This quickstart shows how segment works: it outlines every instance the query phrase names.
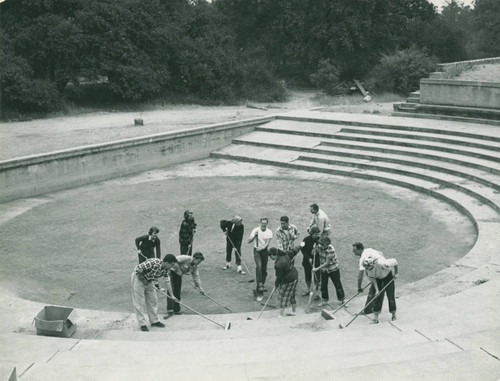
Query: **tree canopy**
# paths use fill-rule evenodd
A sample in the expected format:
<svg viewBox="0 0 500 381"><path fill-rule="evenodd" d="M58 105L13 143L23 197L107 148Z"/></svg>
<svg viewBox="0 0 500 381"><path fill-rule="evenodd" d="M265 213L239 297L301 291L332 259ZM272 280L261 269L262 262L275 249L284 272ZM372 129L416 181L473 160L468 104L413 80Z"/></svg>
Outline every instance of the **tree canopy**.
<svg viewBox="0 0 500 381"><path fill-rule="evenodd" d="M418 49L441 61L472 59L500 53L500 2L496 0L477 0L473 10L451 0L440 15L428 0L214 0L210 2L203 0L7 0L0 4L0 49L2 110L47 111L63 107L70 86L74 94L85 92L84 83L96 83L104 79L102 89L118 100L135 102L165 97L173 94L211 102L235 102L241 99L278 100L286 95L281 79L291 83L310 85L321 82L322 76L339 81L361 78L369 74L384 56L407 49Z"/></svg>

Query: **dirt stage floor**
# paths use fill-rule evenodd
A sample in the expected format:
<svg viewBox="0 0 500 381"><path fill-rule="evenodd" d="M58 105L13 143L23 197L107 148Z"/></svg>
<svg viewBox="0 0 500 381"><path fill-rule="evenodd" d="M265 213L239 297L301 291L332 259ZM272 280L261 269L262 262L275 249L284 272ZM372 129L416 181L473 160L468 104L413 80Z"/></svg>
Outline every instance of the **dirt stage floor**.
<svg viewBox="0 0 500 381"><path fill-rule="evenodd" d="M269 217L272 231L278 227L280 215L288 215L304 236L311 217L308 206L315 201L329 215L333 228L333 243L339 256L342 282L347 296L353 295L357 288L357 260L351 252L351 244L356 241L383 251L387 257L396 257L400 264L400 285L423 278L451 264L468 252L475 239L475 231L470 221L447 205L421 194L379 183L221 160L207 159L78 188L0 205L0 289L30 300L72 307L132 312L130 275L137 261L134 239L153 225L159 226L163 254L179 254L178 229L185 209L193 209L198 228L194 242L194 250L203 252L206 258L200 268L202 282L206 292L236 312L259 310L261 306L253 300L252 290L255 286L252 246L244 241L242 249L243 259L250 271L246 276L236 274L235 267L228 271L221 270L225 260L225 240L218 222L239 213L243 218L246 239L261 217ZM135 113L71 117L7 124L2 124L2 159L129 137L251 117L300 108L318 107L310 94L299 94L295 101L264 110L242 106L238 109L217 108L196 110L190 107L139 115ZM227 312L184 282L182 300L203 313L222 313ZM374 104L331 107L340 111L371 112L375 109L389 110L388 105ZM300 275L298 295L305 290L301 253L295 262ZM270 292L274 281L274 263L269 261L267 287ZM145 118L144 130L131 126L129 121L138 116ZM334 288L330 283L330 299L335 305ZM161 297L160 312L165 312L165 302ZM299 296L299 306L305 305L307 299Z"/></svg>

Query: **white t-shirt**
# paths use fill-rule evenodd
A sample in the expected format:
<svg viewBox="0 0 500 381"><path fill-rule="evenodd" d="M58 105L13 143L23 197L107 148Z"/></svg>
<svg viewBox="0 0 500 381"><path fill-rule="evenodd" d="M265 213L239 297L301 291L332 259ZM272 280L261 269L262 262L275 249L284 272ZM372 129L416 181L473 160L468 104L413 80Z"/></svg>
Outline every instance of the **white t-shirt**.
<svg viewBox="0 0 500 381"><path fill-rule="evenodd" d="M366 269L363 266L363 261L369 257L370 256L376 259L384 258L383 253L379 251L375 250L371 248L365 248L360 257L359 264L359 270L362 271Z"/></svg>
<svg viewBox="0 0 500 381"><path fill-rule="evenodd" d="M265 240L273 238L273 234L271 229L267 228L266 229L265 231L262 231L260 227L257 227L252 230L250 237L252 237L256 234L258 234L258 236L257 240L254 240L254 247L264 247L266 244Z"/></svg>

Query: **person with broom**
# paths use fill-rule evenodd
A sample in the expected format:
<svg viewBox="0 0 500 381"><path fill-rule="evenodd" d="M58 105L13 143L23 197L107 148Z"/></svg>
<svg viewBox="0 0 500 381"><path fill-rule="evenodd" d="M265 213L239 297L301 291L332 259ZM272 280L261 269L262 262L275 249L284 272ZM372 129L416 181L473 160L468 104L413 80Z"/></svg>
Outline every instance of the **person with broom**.
<svg viewBox="0 0 500 381"><path fill-rule="evenodd" d="M220 220L220 227L224 233L226 237L226 265L221 269L226 270L230 269L232 253L234 248L235 254L235 260L237 268L237 273L243 275L247 274L241 269L241 246L243 238L244 232L244 226L242 222L242 218L236 214L231 220Z"/></svg>
<svg viewBox="0 0 500 381"><path fill-rule="evenodd" d="M180 253L182 255L187 255L192 256L194 234L196 233L197 224L195 222L194 216L192 210L185 210L184 214L184 218L181 223L179 231L179 235Z"/></svg>
<svg viewBox="0 0 500 381"><path fill-rule="evenodd" d="M304 269L305 280L307 288L307 291L301 296L306 296L318 289L319 283L319 277L314 273L314 285L313 282L313 273L312 271L313 267L319 267L319 256L314 257L313 253L313 249L315 244L320 238L321 234L320 230L317 226L313 226L309 231L309 235L303 239L301 246L301 251L303 255L302 265ZM316 295L315 301L320 299L319 295ZM313 263L314 260L317 263Z"/></svg>
<svg viewBox="0 0 500 381"><path fill-rule="evenodd" d="M316 255L320 257L320 267L313 267L313 272L321 271L321 292L322 300L318 307L321 307L327 305L329 300L328 285L328 280L331 279L335 287L338 301L342 304L344 301L345 295L342 283L341 282L340 272L338 258L328 236L322 236L317 244L315 244L314 250L316 251Z"/></svg>
<svg viewBox="0 0 500 381"><path fill-rule="evenodd" d="M165 315L163 319L167 319L173 315L180 315L181 313L179 301L181 300L182 276L186 274L191 274L196 288L197 288L202 295L205 295L205 291L202 289L198 266L204 259L202 252L195 252L193 256L187 255L180 255L176 257L178 265L170 269L170 273L172 289L170 295L176 298L178 300L174 300L170 298L167 299L167 315Z"/></svg>
<svg viewBox="0 0 500 381"><path fill-rule="evenodd" d="M392 315L392 321L396 320L396 311L395 288L394 280L398 275L398 263L396 259L376 258L370 255L368 255L366 259L363 260L363 266L368 277L375 289L375 297L373 310L374 316L372 323L375 324L379 323L378 317L382 309L384 295L387 294L387 296L389 307L389 311Z"/></svg>
<svg viewBox="0 0 500 381"><path fill-rule="evenodd" d="M254 259L256 266L256 279L257 285L256 292L258 301L262 300L263 294L266 290L264 286L267 276L268 251L269 245L273 237L272 230L267 227L268 223L268 218L260 218L260 226L253 229L248 240L248 244L254 242Z"/></svg>
<svg viewBox="0 0 500 381"><path fill-rule="evenodd" d="M274 247L269 249L269 256L275 263L275 288L278 292L280 310L278 318L283 318L285 309L290 304L292 309L286 316L296 316L296 288L298 281L298 272L294 265L294 258L304 244L302 242L300 246L284 251Z"/></svg>
<svg viewBox="0 0 500 381"><path fill-rule="evenodd" d="M170 281L169 272L177 263L176 257L172 254L168 254L162 259L154 258L148 259L140 264L136 265L131 275L132 291L132 297L135 313L141 330L147 332L148 330L146 317L148 317L152 326L162 328L166 326L158 320L157 309L158 303L156 291L153 284L157 282L160 277L166 278L166 286L171 295L173 295Z"/></svg>

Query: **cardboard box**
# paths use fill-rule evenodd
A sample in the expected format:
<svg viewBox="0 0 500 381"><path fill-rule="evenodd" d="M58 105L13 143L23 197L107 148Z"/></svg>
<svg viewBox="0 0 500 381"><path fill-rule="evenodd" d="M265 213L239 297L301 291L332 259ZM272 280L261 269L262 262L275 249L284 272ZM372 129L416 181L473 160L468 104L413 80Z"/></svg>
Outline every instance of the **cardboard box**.
<svg viewBox="0 0 500 381"><path fill-rule="evenodd" d="M72 336L76 330L76 311L72 308L52 306L45 306L37 315L34 319L37 335L53 336L60 337L65 337L67 338Z"/></svg>

